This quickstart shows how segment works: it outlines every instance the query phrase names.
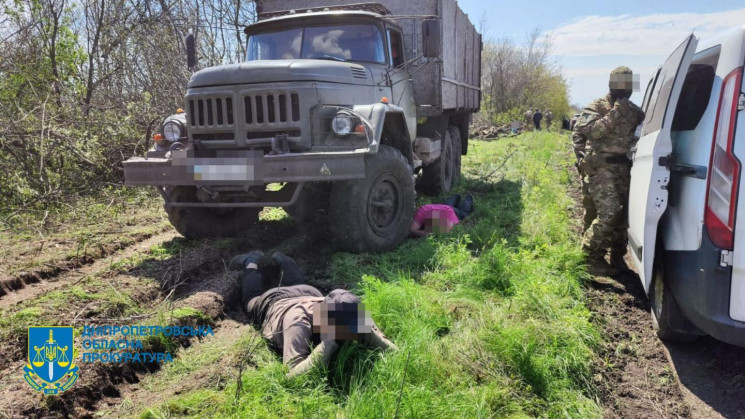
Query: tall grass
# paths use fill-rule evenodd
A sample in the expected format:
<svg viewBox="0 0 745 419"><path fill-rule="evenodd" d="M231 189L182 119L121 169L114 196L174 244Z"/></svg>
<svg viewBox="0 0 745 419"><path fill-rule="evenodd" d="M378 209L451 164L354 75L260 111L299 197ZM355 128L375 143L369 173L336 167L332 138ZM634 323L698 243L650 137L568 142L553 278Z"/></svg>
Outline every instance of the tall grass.
<svg viewBox="0 0 745 419"><path fill-rule="evenodd" d="M380 353L352 343L342 347L328 371L317 371L292 381L284 377L285 370L278 357L263 357L257 368L243 373L243 393L236 397L235 384L224 389L206 389L190 393L144 412L144 416L184 414L263 417L282 416L392 417L397 412L399 417L597 417L602 413L593 396L590 362L600 337L590 323L581 285L582 276L581 257L571 226L567 188L568 147L566 137L543 132L525 134L514 139L495 142L472 141L464 165L465 176L457 192L472 192L477 210L449 234L410 240L394 251L380 255L335 254L328 271L336 283L344 283L361 295L379 327L401 348L395 353ZM509 155L509 160L495 172Z"/></svg>

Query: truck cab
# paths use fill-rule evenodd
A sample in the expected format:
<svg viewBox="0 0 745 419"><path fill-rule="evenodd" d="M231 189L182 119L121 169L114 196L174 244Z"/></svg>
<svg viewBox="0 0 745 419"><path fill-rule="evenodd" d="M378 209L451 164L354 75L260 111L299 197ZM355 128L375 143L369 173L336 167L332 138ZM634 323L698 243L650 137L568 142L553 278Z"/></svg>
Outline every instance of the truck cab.
<svg viewBox="0 0 745 419"><path fill-rule="evenodd" d="M642 106L646 114L632 169L629 208L629 242L630 252L650 299L653 322L660 338L675 341L690 341L704 333L729 343L745 347L745 222L737 222L745 207L738 204L738 197L744 193L741 181L741 161L745 154L745 131L737 128L743 121L744 95L742 91L743 67L745 63L745 27L736 27L714 38L699 43L693 34L688 37L656 72L649 83Z"/></svg>
<svg viewBox="0 0 745 419"><path fill-rule="evenodd" d="M282 207L300 220L311 220L320 214L334 221L328 224L340 249L352 251L384 251L396 246L406 237L413 216L416 180L424 191L431 194L447 192L459 180L461 155L467 151L468 122L480 103L478 72L480 65L480 37L454 0L418 0L434 11L422 17L397 16L387 8L401 7L395 2L329 6L320 1L297 2L298 9L285 8L292 2L265 0L258 5L259 21L245 29L247 61L201 69L189 79L182 113L166 118L154 146L145 157L132 157L124 163L126 185L155 185L164 199L170 221L183 236L192 237L234 235L256 221L263 206ZM469 53L449 54L455 46L445 46L441 32L460 33ZM450 74L446 64L463 57L466 73ZM457 89L454 104L446 93L453 84ZM454 16L451 22L438 18L447 12ZM466 76L469 84L457 80Z"/></svg>

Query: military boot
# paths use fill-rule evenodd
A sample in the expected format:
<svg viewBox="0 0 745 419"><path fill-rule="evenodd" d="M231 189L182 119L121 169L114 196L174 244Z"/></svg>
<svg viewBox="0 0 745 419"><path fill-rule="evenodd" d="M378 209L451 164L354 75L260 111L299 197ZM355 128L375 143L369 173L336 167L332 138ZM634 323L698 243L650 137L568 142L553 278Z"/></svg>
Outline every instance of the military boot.
<svg viewBox="0 0 745 419"><path fill-rule="evenodd" d="M587 272L594 276L611 276L618 275L620 271L607 263L605 259L603 254L597 253L593 253L586 256L585 262L587 266Z"/></svg>

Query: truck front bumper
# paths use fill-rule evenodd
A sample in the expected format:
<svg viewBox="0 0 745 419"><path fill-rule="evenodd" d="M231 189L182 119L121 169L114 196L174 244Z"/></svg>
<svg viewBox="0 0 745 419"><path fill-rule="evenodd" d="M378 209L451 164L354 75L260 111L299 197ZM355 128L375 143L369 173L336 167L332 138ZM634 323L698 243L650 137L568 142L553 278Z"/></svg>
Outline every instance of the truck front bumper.
<svg viewBox="0 0 745 419"><path fill-rule="evenodd" d="M364 152L328 152L265 154L259 150L241 150L214 157L196 157L188 150L176 150L168 157L132 157L123 163L125 179L125 185L180 186L237 185L246 187L284 182L293 183L350 180L364 178Z"/></svg>

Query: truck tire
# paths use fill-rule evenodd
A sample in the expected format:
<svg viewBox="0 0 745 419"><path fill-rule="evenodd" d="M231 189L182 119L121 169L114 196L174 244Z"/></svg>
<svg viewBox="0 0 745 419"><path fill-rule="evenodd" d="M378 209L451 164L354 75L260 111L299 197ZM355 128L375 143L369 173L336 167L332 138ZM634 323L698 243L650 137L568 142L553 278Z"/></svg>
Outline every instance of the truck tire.
<svg viewBox="0 0 745 419"><path fill-rule="evenodd" d="M228 237L236 235L258 221L258 216L262 208L232 208L222 209L164 206L171 223L180 234L189 239L195 239L207 237ZM166 188L166 194L171 202L196 202L196 187L178 186Z"/></svg>
<svg viewBox="0 0 745 419"><path fill-rule="evenodd" d="M453 148L453 167L451 189L459 185L461 177L462 151L462 139L460 134L460 130L455 126L450 126L448 129L450 132Z"/></svg>
<svg viewBox="0 0 745 419"><path fill-rule="evenodd" d="M380 146L377 153L367 155L365 161L365 179L335 183L332 188L329 212L329 226L338 247L343 250L356 253L366 251L383 252L394 248L403 241L408 234L413 217L415 196L413 177L411 166L399 150L386 146Z"/></svg>
<svg viewBox="0 0 745 419"><path fill-rule="evenodd" d="M423 167L422 172L421 185L424 191L427 195L434 196L449 192L454 184L454 175L456 171L455 162L456 146L454 143L453 133L456 129L452 126L447 128L442 141L442 148L440 157L435 162Z"/></svg>
<svg viewBox="0 0 745 419"><path fill-rule="evenodd" d="M688 321L680 310L671 292L667 283L668 280L665 273L664 264L659 257L654 258L661 261L655 263L653 270L653 278L650 287L650 302L653 327L659 338L666 341L684 343L694 341L699 335L689 333L681 332L679 327L674 327L674 325L688 324Z"/></svg>

